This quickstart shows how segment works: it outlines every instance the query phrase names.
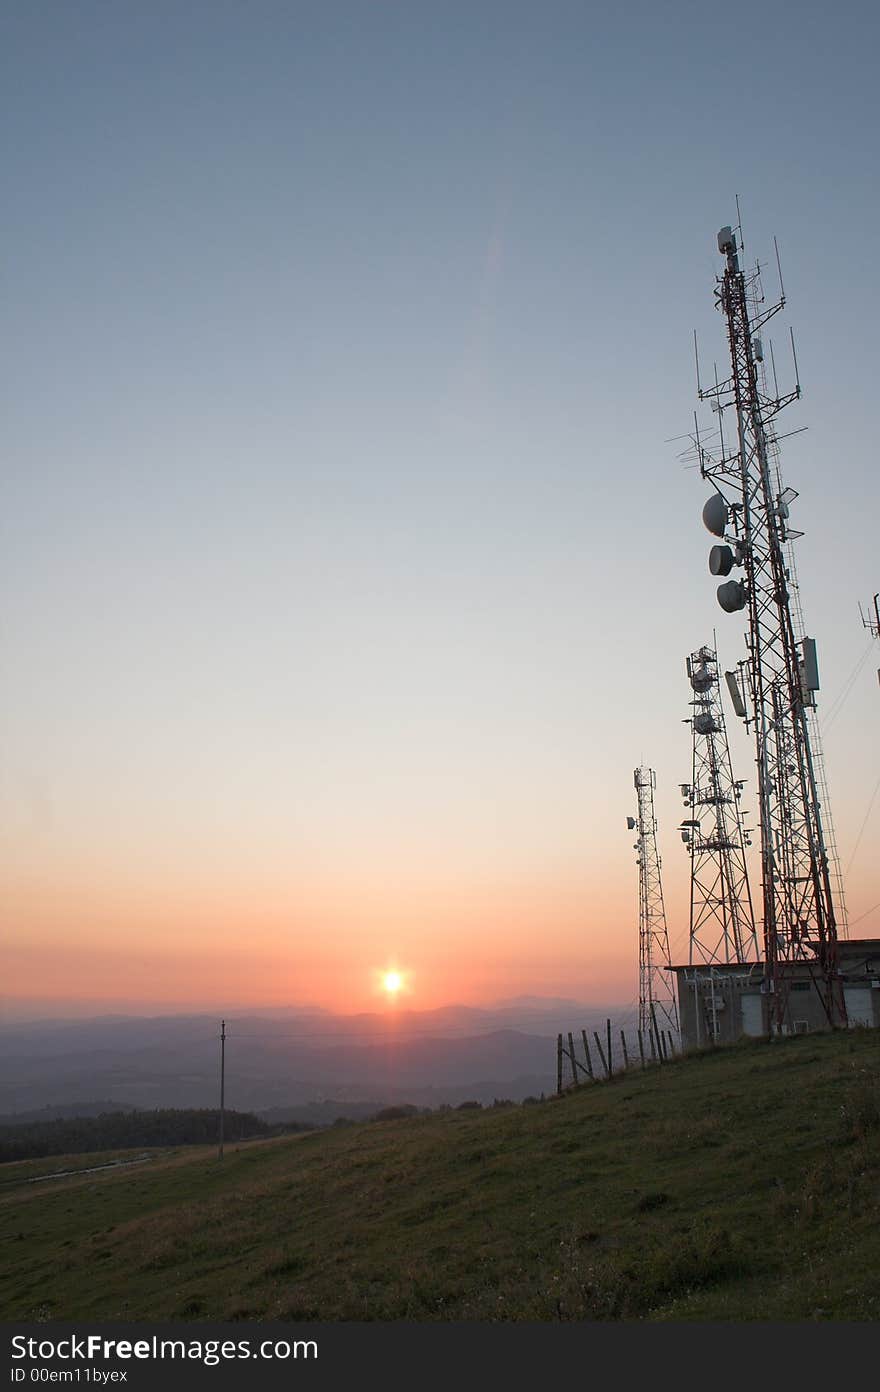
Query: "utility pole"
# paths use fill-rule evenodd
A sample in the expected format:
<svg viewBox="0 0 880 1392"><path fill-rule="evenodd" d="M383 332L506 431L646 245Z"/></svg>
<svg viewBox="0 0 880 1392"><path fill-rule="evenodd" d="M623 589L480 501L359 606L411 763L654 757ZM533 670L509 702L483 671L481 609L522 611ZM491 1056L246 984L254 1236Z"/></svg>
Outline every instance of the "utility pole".
<svg viewBox="0 0 880 1392"><path fill-rule="evenodd" d="M222 1161L224 1154L224 1132L225 1110L225 1043L226 1039L225 1020L221 1020L221 1036L220 1037L221 1049L220 1092L219 1148L218 1158Z"/></svg>
<svg viewBox="0 0 880 1392"><path fill-rule="evenodd" d="M761 844L765 989L769 997L770 1033L781 1033L786 1024L790 963L807 961L830 1025L847 1023L838 963L838 937L825 828L810 721L819 684L815 641L796 634L793 613L799 609L789 543L802 534L789 525L790 506L798 494L781 483L774 420L781 410L800 396L793 336L791 342L796 385L786 393L779 393L772 342L768 343L773 385L768 386L761 330L786 304L780 278L780 301L766 308L759 267L747 274L740 266L741 230L723 227L718 235L718 250L725 259L724 275L716 278L716 304L725 318L731 369L729 377L697 392L717 413L717 448L704 449L697 430L695 441L701 474L717 488L703 508L704 525L722 543L711 548L708 570L717 577L728 577L734 566L742 568L742 579L726 579L717 589L718 602L726 613L748 612L746 678L750 708L747 718L755 740ZM732 443L725 444L724 416L733 418Z"/></svg>

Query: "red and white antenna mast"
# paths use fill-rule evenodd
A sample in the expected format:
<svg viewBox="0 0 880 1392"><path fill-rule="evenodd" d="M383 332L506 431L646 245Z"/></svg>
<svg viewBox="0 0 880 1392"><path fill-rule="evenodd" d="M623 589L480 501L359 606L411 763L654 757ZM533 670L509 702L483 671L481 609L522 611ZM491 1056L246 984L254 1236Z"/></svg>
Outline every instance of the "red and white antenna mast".
<svg viewBox="0 0 880 1392"><path fill-rule="evenodd" d="M749 701L748 722L755 738L761 847L765 988L770 994L770 1026L775 1034L787 1026L789 964L797 961L813 963L813 977L830 1025L845 1024L846 1015L838 968L838 937L827 846L809 726L819 685L815 641L796 637L792 616L792 574L787 555L791 541L802 534L789 527L789 508L798 494L781 483L773 422L781 410L800 396L793 336L791 342L796 384L788 393L779 393L772 347L773 393L768 390L764 368L763 326L784 307L784 298L765 309L759 268L747 273L741 269L736 230L724 226L718 236L718 250L725 259L724 274L717 279L716 302L725 319L731 367L730 377L698 393L718 414L720 449L714 456L696 439L701 474L717 488L703 509L704 524L720 541L710 551L709 568L714 576L727 577L736 566L743 578L724 579L717 589L718 602L727 613L748 612L747 659L744 668ZM732 419L731 444L725 445L724 420Z"/></svg>

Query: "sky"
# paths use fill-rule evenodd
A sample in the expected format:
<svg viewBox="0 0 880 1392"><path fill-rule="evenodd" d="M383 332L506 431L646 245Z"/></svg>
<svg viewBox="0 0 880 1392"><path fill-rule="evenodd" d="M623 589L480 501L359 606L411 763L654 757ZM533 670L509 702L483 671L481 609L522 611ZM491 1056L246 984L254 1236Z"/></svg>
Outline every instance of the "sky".
<svg viewBox="0 0 880 1392"><path fill-rule="evenodd" d="M634 767L657 769L657 815L673 958L686 951L688 864L676 830L691 757L684 656L716 635L723 666L743 655L743 621L717 608L700 511L710 489L681 457L694 422L693 330L705 369L726 363L723 323L714 306L718 228L742 213L746 260L767 263L770 293L778 238L788 303L777 339L780 378L793 377L786 328L794 326L803 396L784 419L783 478L800 493L792 511L805 624L819 645L820 717L833 816L854 935L879 934L880 650L857 611L878 590L876 434L878 11L866 5L545 4L493 3L40 3L2 7L3 457L0 509L0 867L7 1009L169 1008L307 1003L354 1011L377 1003L377 972L399 967L413 1009L539 993L626 1003L638 997L638 884L627 815L635 811ZM744 730L731 729L736 772L754 789L753 756Z"/></svg>

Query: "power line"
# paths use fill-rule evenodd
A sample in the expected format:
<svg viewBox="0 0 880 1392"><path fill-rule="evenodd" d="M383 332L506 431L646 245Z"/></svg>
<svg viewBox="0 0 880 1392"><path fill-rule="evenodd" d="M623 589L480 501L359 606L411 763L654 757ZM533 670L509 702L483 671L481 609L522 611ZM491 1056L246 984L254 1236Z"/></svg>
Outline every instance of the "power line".
<svg viewBox="0 0 880 1392"><path fill-rule="evenodd" d="M879 902L864 912L855 919L851 921L850 926L853 926L863 920L880 907L880 902Z"/></svg>
<svg viewBox="0 0 880 1392"><path fill-rule="evenodd" d="M872 639L859 659L844 686L832 704L824 723L826 733L842 709L846 701L854 688L857 679L865 665L873 647Z"/></svg>
<svg viewBox="0 0 880 1392"><path fill-rule="evenodd" d="M875 801L880 787L880 778L879 776L871 796L867 810L855 842L847 868L847 875L851 867L865 830Z"/></svg>

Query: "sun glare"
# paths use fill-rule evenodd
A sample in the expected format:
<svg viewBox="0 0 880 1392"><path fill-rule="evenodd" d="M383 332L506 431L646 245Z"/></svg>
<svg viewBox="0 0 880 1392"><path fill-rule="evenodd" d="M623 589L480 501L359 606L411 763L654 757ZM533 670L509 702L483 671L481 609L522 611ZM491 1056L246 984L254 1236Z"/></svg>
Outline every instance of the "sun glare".
<svg viewBox="0 0 880 1392"><path fill-rule="evenodd" d="M372 975L374 993L384 998L387 1004L393 1005L411 993L412 989L412 974L408 971L403 970L392 960L392 964L386 964L383 968L374 969Z"/></svg>

